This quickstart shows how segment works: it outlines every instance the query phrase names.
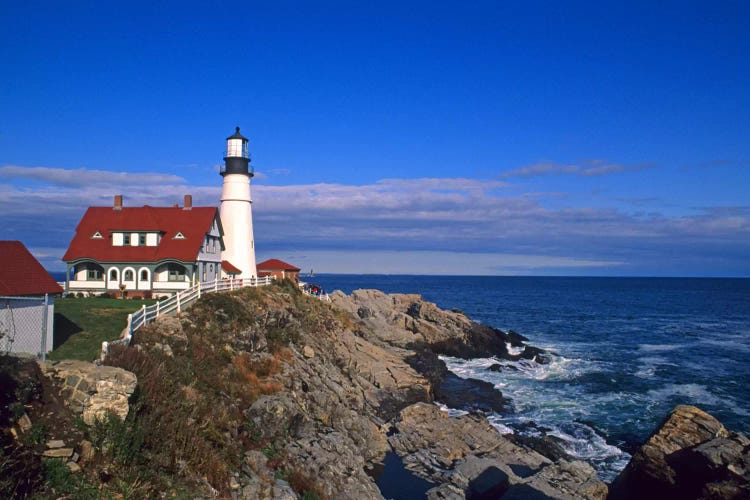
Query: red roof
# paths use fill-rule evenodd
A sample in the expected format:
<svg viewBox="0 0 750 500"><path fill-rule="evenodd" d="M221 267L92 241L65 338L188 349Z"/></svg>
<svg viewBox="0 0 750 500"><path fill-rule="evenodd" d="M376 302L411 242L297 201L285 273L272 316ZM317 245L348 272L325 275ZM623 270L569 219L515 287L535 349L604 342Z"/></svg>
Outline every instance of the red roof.
<svg viewBox="0 0 750 500"><path fill-rule="evenodd" d="M60 293L64 291L20 241L0 241L0 282L0 295L41 295L47 293Z"/></svg>
<svg viewBox="0 0 750 500"><path fill-rule="evenodd" d="M282 261L278 259L270 259L260 263L256 265L257 270L270 271L275 271L279 270L288 271L295 271L299 273L300 269L292 265Z"/></svg>
<svg viewBox="0 0 750 500"><path fill-rule="evenodd" d="M226 260L222 260L221 265L221 269L228 274L240 274L242 271L233 265L228 261Z"/></svg>
<svg viewBox="0 0 750 500"><path fill-rule="evenodd" d="M67 262L88 258L101 262L156 262L166 259L173 259L185 262L195 261L203 244L205 236L210 230L214 220L218 218L218 210L214 207L194 207L188 210L178 207L124 207L117 211L110 207L89 207L76 228L76 233L62 260ZM154 232L162 233L161 240L157 246L112 246L112 232ZM98 232L103 238L92 238ZM175 239L179 232L185 238Z"/></svg>

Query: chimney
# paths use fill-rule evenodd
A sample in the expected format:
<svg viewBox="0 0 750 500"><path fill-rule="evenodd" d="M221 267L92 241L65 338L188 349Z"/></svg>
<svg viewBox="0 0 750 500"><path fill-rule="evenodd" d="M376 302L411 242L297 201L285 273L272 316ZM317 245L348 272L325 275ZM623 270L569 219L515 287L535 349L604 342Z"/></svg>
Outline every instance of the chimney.
<svg viewBox="0 0 750 500"><path fill-rule="evenodd" d="M114 198L114 204L113 209L117 211L121 211L123 204L123 196L121 195L115 195Z"/></svg>
<svg viewBox="0 0 750 500"><path fill-rule="evenodd" d="M186 194L184 197L184 210L191 210L192 208L192 195Z"/></svg>

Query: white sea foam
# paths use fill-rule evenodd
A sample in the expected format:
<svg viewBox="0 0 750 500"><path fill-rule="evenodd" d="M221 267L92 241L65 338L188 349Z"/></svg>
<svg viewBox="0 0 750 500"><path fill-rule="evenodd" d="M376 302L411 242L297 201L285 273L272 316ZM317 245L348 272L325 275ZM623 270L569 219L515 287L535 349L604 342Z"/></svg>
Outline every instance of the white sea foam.
<svg viewBox="0 0 750 500"><path fill-rule="evenodd" d="M675 397L684 397L697 404L702 403L714 404L720 401L715 395L711 393L707 387L703 385L691 383L692 384L669 384L658 389L653 389L648 391L649 396L653 399L659 401L668 400Z"/></svg>
<svg viewBox="0 0 750 500"><path fill-rule="evenodd" d="M513 429L512 429L504 424L504 419L500 416L494 413L487 416L487 419L491 425L493 425L501 434L505 435L514 433Z"/></svg>
<svg viewBox="0 0 750 500"><path fill-rule="evenodd" d="M513 347L510 342L506 342L506 346L508 353L514 356L520 355L524 350L524 347Z"/></svg>
<svg viewBox="0 0 750 500"><path fill-rule="evenodd" d="M675 350L685 346L684 345L668 344L641 344L637 347L642 351L647 352L666 352Z"/></svg>
<svg viewBox="0 0 750 500"><path fill-rule="evenodd" d="M444 404L439 402L435 402L440 409L440 410L446 412L449 416L453 417L457 417L468 414L468 412L464 410L460 409L451 408Z"/></svg>
<svg viewBox="0 0 750 500"><path fill-rule="evenodd" d="M656 374L657 368L661 366L678 366L677 364L670 362L667 358L660 356L646 356L637 359L639 365L639 369L635 373L636 376L643 378L653 378Z"/></svg>
<svg viewBox="0 0 750 500"><path fill-rule="evenodd" d="M687 403L699 406L712 406L720 408L726 408L730 410L735 414L747 417L750 416L750 410L742 406L734 399L725 395L719 395L703 385L697 384L669 384L661 388L648 391L648 394L652 399L663 402L669 402L674 399L680 399Z"/></svg>

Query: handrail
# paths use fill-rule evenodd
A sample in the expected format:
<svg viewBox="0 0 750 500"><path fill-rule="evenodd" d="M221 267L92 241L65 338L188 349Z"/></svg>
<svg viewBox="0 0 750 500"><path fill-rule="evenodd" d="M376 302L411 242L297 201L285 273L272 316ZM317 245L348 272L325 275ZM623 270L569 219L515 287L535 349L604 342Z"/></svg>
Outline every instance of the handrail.
<svg viewBox="0 0 750 500"><path fill-rule="evenodd" d="M274 276L267 276L262 278L226 279L196 283L189 288L180 291L165 300L158 301L150 306L143 305L135 312L128 315L125 335L117 340L102 343L101 361L105 358L110 345L123 343L129 345L135 332L143 326L154 321L160 316L171 315L179 312L196 300L204 293L213 293L236 290L247 287L256 287L269 285L273 282Z"/></svg>

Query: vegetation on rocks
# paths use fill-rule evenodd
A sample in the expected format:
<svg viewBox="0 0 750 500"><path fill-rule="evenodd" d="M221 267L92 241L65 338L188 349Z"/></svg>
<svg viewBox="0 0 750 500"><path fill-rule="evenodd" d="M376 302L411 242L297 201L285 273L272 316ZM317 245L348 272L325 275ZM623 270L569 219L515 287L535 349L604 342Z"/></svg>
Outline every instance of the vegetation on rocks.
<svg viewBox="0 0 750 500"><path fill-rule="evenodd" d="M509 411L509 406L495 387L463 380L449 373L436 353L467 355L488 348L499 357L524 357L545 363L545 352L525 344L523 336L474 324L459 311L443 311L417 296L358 291L350 296L335 293L332 304L301 294L293 283L282 282L273 286L206 295L177 317L164 318L139 330L131 346L113 346L103 366L66 361L49 364L0 357L0 497L37 498L180 498L287 499L382 498L374 479L366 473L392 450L412 473L435 484L428 492L429 498L464 498L492 483L487 491L561 498L605 498L608 489L589 465L548 450L549 446L534 446L502 437L483 415L483 411ZM699 450L700 460L716 462L728 449L739 450L710 482L713 491L746 493L746 483L727 483L746 467L747 438L724 436ZM473 408L475 413L454 419L438 408L433 399L455 406ZM106 413L91 411L91 400L120 403L130 395L129 404ZM626 499L632 488L624 487L616 492ZM507 345L524 351L519 355L508 352ZM112 391L99 394L106 385Z"/></svg>

